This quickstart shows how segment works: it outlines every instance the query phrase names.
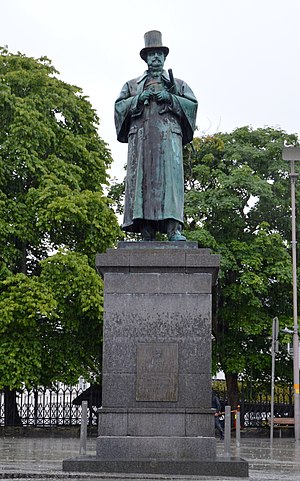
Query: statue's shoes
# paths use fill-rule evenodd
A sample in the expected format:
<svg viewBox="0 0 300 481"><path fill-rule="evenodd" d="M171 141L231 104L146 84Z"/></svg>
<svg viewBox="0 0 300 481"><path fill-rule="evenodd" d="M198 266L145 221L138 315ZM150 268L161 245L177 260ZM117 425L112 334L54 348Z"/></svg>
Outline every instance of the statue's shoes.
<svg viewBox="0 0 300 481"><path fill-rule="evenodd" d="M186 237L182 235L179 231L175 232L169 239L169 241L186 241Z"/></svg>

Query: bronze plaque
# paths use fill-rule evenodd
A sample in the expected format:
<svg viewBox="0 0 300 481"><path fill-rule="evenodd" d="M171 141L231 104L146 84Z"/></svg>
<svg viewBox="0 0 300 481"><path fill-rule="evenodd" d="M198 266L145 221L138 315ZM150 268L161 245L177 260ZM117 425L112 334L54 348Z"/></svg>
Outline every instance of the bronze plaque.
<svg viewBox="0 0 300 481"><path fill-rule="evenodd" d="M173 402L178 400L178 343L139 343L137 346L137 378L136 401L169 401Z"/></svg>

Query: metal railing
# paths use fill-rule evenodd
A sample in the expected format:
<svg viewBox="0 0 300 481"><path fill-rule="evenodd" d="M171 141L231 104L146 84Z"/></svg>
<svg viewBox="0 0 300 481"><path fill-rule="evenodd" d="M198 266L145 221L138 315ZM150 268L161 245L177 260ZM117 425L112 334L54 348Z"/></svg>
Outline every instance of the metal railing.
<svg viewBox="0 0 300 481"><path fill-rule="evenodd" d="M263 428L268 427L268 419L271 414L271 401L270 394L266 394L259 392L259 387L256 391L253 386L241 385L239 395L240 416L241 428ZM274 402L274 417L293 417L294 409L293 403L292 388L288 387L280 392L275 393ZM225 407L228 403L228 398L225 383L218 381L215 385L213 382L213 386L221 402L222 411L224 411Z"/></svg>
<svg viewBox="0 0 300 481"><path fill-rule="evenodd" d="M59 386L51 389L47 388L40 388L32 390L23 389L16 392L15 399L16 409L11 409L11 413L9 423L11 425L16 425L42 427L63 426L79 426L81 422L81 401L85 399L88 403L88 421L89 425L97 425L97 407L101 405L101 397L98 402L95 393L90 393L86 390L71 386ZM5 409L5 396L4 392L0 392L0 425L7 425L7 415ZM16 418L14 423L14 415Z"/></svg>

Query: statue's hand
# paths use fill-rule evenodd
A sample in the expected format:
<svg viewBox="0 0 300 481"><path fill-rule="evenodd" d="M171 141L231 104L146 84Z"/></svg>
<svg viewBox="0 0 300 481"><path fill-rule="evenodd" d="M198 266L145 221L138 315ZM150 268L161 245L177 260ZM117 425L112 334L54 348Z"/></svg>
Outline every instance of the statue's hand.
<svg viewBox="0 0 300 481"><path fill-rule="evenodd" d="M163 91L158 92L155 97L158 102L160 102L171 103L172 99L172 98L171 94L167 91L165 90L161 90Z"/></svg>
<svg viewBox="0 0 300 481"><path fill-rule="evenodd" d="M150 90L144 90L139 96L138 103L140 104L149 103L149 101L153 94L152 93Z"/></svg>

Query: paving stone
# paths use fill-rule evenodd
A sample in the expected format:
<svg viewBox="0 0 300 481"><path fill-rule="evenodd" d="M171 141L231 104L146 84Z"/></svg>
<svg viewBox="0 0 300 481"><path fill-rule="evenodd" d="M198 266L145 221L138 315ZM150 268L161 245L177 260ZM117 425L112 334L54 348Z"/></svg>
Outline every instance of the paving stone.
<svg viewBox="0 0 300 481"><path fill-rule="evenodd" d="M236 448L234 438L231 445L232 456L238 456L249 461L249 478L212 477L206 476L194 476L190 477L173 475L153 475L113 474L70 473L62 472L62 460L79 454L79 438L55 438L1 437L0 442L0 481L18 479L18 481L42 480L53 481L59 479L63 480L73 479L77 481L140 481L144 480L151 481L219 481L251 481L300 481L300 444L295 442L293 438L274 439L272 450L268 439L254 438L241 438L241 448ZM87 453L94 456L96 448L96 438L88 439L87 448ZM218 456L224 455L224 448L223 443L217 440L217 452Z"/></svg>

